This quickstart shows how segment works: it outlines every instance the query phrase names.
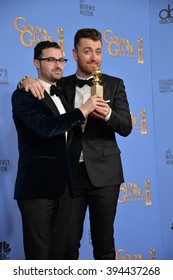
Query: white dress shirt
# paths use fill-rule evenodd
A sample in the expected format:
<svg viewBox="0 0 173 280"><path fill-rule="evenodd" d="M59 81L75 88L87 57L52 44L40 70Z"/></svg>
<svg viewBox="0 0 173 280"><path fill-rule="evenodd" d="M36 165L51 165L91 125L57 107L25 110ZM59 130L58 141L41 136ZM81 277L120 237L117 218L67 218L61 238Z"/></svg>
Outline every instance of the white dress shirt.
<svg viewBox="0 0 173 280"><path fill-rule="evenodd" d="M91 87L87 84L82 87L80 87L76 86L75 101L75 108L78 108L85 103L87 99L91 96ZM110 117L111 113L111 107L110 110L108 114L105 118L105 121L108 121ZM84 160L83 152L81 151L80 159L79 162L83 162ZM87 120L87 118L85 124L84 123L81 127L83 132L84 132L85 127ZM86 80L82 78L81 78L76 72L77 79L79 79ZM87 80L93 78L93 76L92 76L88 78L87 79Z"/></svg>

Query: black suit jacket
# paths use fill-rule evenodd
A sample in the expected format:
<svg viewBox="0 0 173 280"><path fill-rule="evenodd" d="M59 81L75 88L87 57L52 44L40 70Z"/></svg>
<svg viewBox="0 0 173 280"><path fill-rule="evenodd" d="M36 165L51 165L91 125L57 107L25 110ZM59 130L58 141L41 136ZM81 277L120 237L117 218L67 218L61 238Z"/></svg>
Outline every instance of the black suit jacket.
<svg viewBox="0 0 173 280"><path fill-rule="evenodd" d="M110 186L123 183L124 179L120 153L121 153L116 140L116 133L125 137L131 133L132 127L130 111L123 81L121 79L104 74L102 74L101 79L104 90L104 100L110 100L109 104L112 109L112 112L109 121L99 120L92 117L89 117L83 134L80 127L76 127L73 132L73 138L70 147L70 151L73 164L73 172L71 177L73 183L74 174L78 165L81 149L83 150L85 163L90 180L95 187L99 187ZM72 108L74 108L75 91L76 81L76 74L63 78L61 81L65 89L67 101Z"/></svg>
<svg viewBox="0 0 173 280"><path fill-rule="evenodd" d="M18 143L19 155L17 176L15 186L14 199L31 199L40 198L55 199L63 194L67 183L67 163L68 159L67 145L65 139L65 132L78 125L83 124L85 120L83 115L79 109L72 110L65 114L60 115L59 111L46 91L44 100L39 100L30 93L26 93L19 89L17 89L12 96L12 101L13 117L17 132L18 138Z"/></svg>

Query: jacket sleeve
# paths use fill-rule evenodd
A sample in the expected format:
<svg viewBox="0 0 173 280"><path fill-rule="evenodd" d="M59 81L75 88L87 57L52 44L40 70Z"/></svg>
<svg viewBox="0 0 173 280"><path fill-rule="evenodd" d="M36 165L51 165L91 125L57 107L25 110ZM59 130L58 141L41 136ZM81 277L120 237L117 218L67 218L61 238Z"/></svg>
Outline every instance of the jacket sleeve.
<svg viewBox="0 0 173 280"><path fill-rule="evenodd" d="M85 119L82 113L78 108L57 116L54 116L50 109L45 106L36 98L32 94L28 93L23 93L18 89L12 94L12 110L14 122L21 122L35 133L39 135L40 137L47 138L55 136L62 134L76 126L78 126L84 123Z"/></svg>
<svg viewBox="0 0 173 280"><path fill-rule="evenodd" d="M132 127L131 116L129 108L129 104L128 102L124 84L123 81L124 80L118 79L118 83L116 83L116 86L114 81L114 86L111 87L113 91L112 94L113 94L112 105L111 104L112 112L110 118L107 123L108 126L112 126L111 127L114 131L122 136L127 136L131 133Z"/></svg>

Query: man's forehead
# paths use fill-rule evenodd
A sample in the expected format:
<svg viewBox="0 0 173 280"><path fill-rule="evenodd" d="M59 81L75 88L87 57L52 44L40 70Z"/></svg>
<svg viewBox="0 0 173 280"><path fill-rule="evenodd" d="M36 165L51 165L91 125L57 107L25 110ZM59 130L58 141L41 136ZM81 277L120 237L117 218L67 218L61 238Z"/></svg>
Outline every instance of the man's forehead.
<svg viewBox="0 0 173 280"><path fill-rule="evenodd" d="M53 48L45 48L43 51L43 53L49 54L50 53L55 54L62 55L62 53L61 49L55 48L51 47Z"/></svg>
<svg viewBox="0 0 173 280"><path fill-rule="evenodd" d="M83 45L81 46L85 45L85 47L92 48L102 48L102 44L100 40L96 41L93 40L88 38L81 38L79 42L79 45Z"/></svg>

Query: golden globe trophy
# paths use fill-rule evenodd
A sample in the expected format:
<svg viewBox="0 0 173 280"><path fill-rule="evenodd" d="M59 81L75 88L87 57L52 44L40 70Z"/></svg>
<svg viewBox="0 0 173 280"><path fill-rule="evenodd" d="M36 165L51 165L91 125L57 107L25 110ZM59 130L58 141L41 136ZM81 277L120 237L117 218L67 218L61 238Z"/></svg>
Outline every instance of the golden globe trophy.
<svg viewBox="0 0 173 280"><path fill-rule="evenodd" d="M150 180L148 179L145 180L146 192L146 206L148 206L152 205L152 203L150 197Z"/></svg>
<svg viewBox="0 0 173 280"><path fill-rule="evenodd" d="M151 260L155 260L156 259L155 255L155 251L152 247L152 249L150 249L150 256Z"/></svg>
<svg viewBox="0 0 173 280"><path fill-rule="evenodd" d="M139 64L143 64L144 63L143 56L143 42L142 38L138 38L138 62Z"/></svg>
<svg viewBox="0 0 173 280"><path fill-rule="evenodd" d="M104 86L100 85L101 81L99 78L100 77L102 73L100 68L98 67L96 68L92 71L93 77L94 75L93 85L91 87L91 96L95 95L96 94L102 97L103 99L103 87Z"/></svg>
<svg viewBox="0 0 173 280"><path fill-rule="evenodd" d="M58 44L60 47L63 53L63 56L65 56L64 47L64 41L63 32L64 34L63 28L59 27L57 31L58 33Z"/></svg>
<svg viewBox="0 0 173 280"><path fill-rule="evenodd" d="M145 109L141 109L141 134L147 134L146 123L146 113Z"/></svg>

